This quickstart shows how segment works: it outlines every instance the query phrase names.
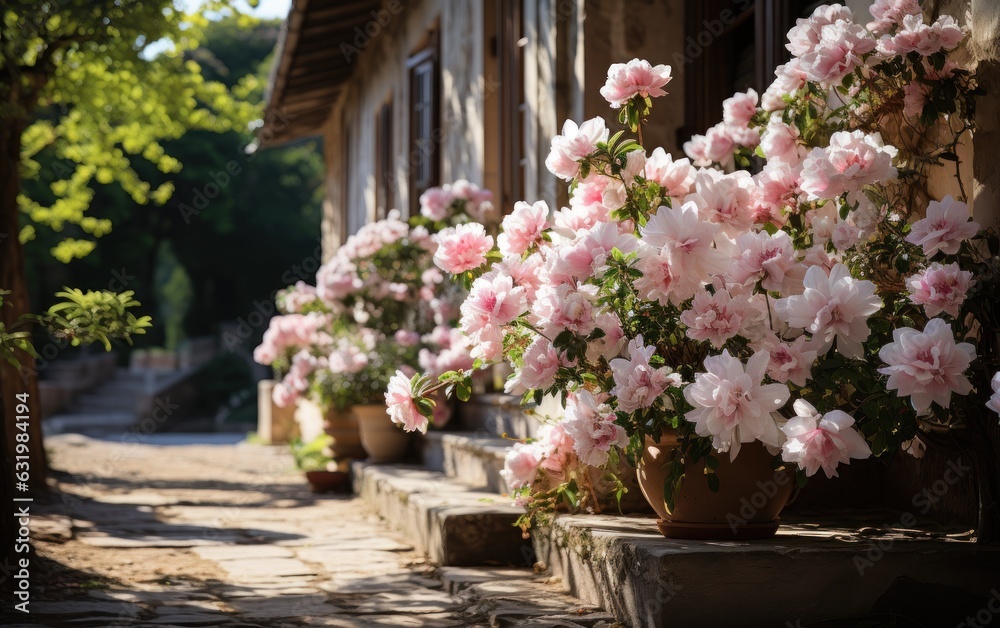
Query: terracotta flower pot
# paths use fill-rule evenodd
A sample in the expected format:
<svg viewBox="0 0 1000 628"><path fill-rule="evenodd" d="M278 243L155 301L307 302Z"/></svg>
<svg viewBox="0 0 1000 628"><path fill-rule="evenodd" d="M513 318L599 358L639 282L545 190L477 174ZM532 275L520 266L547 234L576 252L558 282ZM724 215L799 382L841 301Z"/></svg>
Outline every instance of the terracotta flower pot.
<svg viewBox="0 0 1000 628"><path fill-rule="evenodd" d="M332 438L332 442L325 453L333 459L337 470L344 472L349 470L350 460L365 458L365 451L362 445L357 420L351 410L324 409L311 400L300 398L295 411L295 419L299 426L301 437L304 442L309 442L324 432Z"/></svg>
<svg viewBox="0 0 1000 628"><path fill-rule="evenodd" d="M718 492L713 492L704 477L704 460L687 463L686 475L671 511L663 497L671 451L679 444L675 433L664 433L658 442L647 437L645 450L637 470L639 484L643 494L660 517L658 527L661 533L670 538L699 539L759 539L772 537L778 529L778 515L791 497L794 487L794 472L785 469L773 470L773 456L758 441L743 445L735 461L730 462L728 453L716 455L720 465L716 471L720 484Z"/></svg>
<svg viewBox="0 0 1000 628"><path fill-rule="evenodd" d="M346 472L338 471L314 470L305 472L306 478L310 485L312 492L317 493L323 493L343 488L347 485L349 477Z"/></svg>
<svg viewBox="0 0 1000 628"><path fill-rule="evenodd" d="M356 418L360 432L361 442L368 455L370 461L378 463L399 461L404 457L410 445L411 439L409 435L391 421L387 413L386 405L359 405L353 407L353 413Z"/></svg>

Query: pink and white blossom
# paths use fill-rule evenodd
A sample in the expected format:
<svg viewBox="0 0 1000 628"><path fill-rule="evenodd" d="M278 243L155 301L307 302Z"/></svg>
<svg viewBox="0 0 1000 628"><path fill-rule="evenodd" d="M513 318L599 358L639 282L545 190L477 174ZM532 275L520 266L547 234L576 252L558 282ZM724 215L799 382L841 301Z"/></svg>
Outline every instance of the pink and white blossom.
<svg viewBox="0 0 1000 628"><path fill-rule="evenodd" d="M818 343L821 353L825 353L837 339L837 352L849 357L860 357L863 352L862 344L869 336L868 318L883 307L883 302L875 293L875 286L871 281L854 279L847 267L837 263L828 275L820 266L812 266L807 270L804 280L804 293L776 300L774 305L777 316L791 326L809 331Z"/></svg>
<svg viewBox="0 0 1000 628"><path fill-rule="evenodd" d="M902 24L895 34L885 36L878 41L879 52L887 56L904 55L914 52L927 57L942 50L951 50L957 47L965 36L964 30L952 16L942 15L932 24L924 23L922 14L907 15L902 18Z"/></svg>
<svg viewBox="0 0 1000 628"><path fill-rule="evenodd" d="M896 148L884 144L879 133L870 134L857 130L836 132L831 136L828 148L814 148L808 155L803 164L802 189L809 194L810 199L831 199L847 192L856 192L864 186L896 179L897 171L891 162L898 152Z"/></svg>
<svg viewBox="0 0 1000 628"><path fill-rule="evenodd" d="M931 404L936 402L940 407L949 408L952 393L967 395L973 388L965 373L976 356L975 347L969 343L956 343L951 325L938 317L928 320L922 332L906 327L898 328L893 331L893 341L880 349L879 356L888 366L878 370L889 377L886 386L887 390L896 390L900 397L909 396L913 408L920 414L929 411Z"/></svg>
<svg viewBox="0 0 1000 628"><path fill-rule="evenodd" d="M564 124L561 135L555 136L551 141L550 152L545 162L546 167L555 175L567 181L571 181L580 174L580 162L592 153L596 151L598 142L605 142L608 138L608 131L602 118L597 117L586 121L579 126L571 120L567 120Z"/></svg>
<svg viewBox="0 0 1000 628"><path fill-rule="evenodd" d="M649 361L657 349L654 345L644 346L643 336L639 335L628 344L628 358L617 358L609 362L615 384L610 393L617 398L617 408L625 413L652 406L669 386L678 382L677 377L666 367L653 367Z"/></svg>
<svg viewBox="0 0 1000 628"><path fill-rule="evenodd" d="M801 55L799 60L802 69L808 79L825 87L829 87L840 84L846 76L865 64L865 56L875 50L877 43L862 26L839 20L835 22L824 25L818 30L818 40L809 51Z"/></svg>
<svg viewBox="0 0 1000 628"><path fill-rule="evenodd" d="M763 231L741 234L736 241L739 256L731 261L729 267L729 277L737 283L743 284L750 280L759 281L764 290L790 293L802 285L805 269L797 260L797 253L786 231L778 231L771 235Z"/></svg>
<svg viewBox="0 0 1000 628"><path fill-rule="evenodd" d="M657 146L646 161L644 168L644 175L647 180L657 183L665 195L675 198L683 198L693 190L695 171L688 158L673 160L672 156L661 148Z"/></svg>
<svg viewBox="0 0 1000 628"><path fill-rule="evenodd" d="M816 8L808 18L800 18L796 20L796 25L790 29L787 35L788 41L786 48L796 57L801 57L810 53L821 43L825 27L839 23L850 23L853 17L849 8L838 4L830 5L825 4Z"/></svg>
<svg viewBox="0 0 1000 628"><path fill-rule="evenodd" d="M587 335L595 329L594 311L597 295L597 286L583 284L562 284L557 286L543 285L538 291L531 309L531 317L535 325L548 337L553 338L562 332L568 330L580 335Z"/></svg>
<svg viewBox="0 0 1000 628"><path fill-rule="evenodd" d="M460 329L475 342L498 342L502 337L502 327L508 324L527 310L527 302L524 288L514 285L513 277L497 270L484 274L473 282L468 296L460 307L461 314Z"/></svg>
<svg viewBox="0 0 1000 628"><path fill-rule="evenodd" d="M446 272L453 274L457 274L477 268L486 262L486 255L493 247L493 237L487 235L484 226L478 223L465 223L441 231L435 238L438 248L434 255L434 261L437 266Z"/></svg>
<svg viewBox="0 0 1000 628"><path fill-rule="evenodd" d="M502 232L497 239L498 248L503 255L520 255L536 244L547 226L547 221L549 210L545 201L539 201L533 204L518 201L514 206L514 210L503 219L501 226Z"/></svg>
<svg viewBox="0 0 1000 628"><path fill-rule="evenodd" d="M769 359L767 352L756 352L745 365L726 350L720 355L707 357L704 362L705 372L696 373L695 381L684 388L684 398L695 408L685 414L685 419L695 424L696 433L701 436L712 436L714 448L718 451L729 451L731 459L736 459L741 444L759 440L766 445L780 447L784 439L778 428L774 413L786 403L791 393L785 384L763 384Z"/></svg>
<svg viewBox="0 0 1000 628"><path fill-rule="evenodd" d="M787 462L797 464L810 477L822 468L828 478L839 476L836 467L840 464L849 464L851 459L865 459L871 456L872 452L862 436L851 427L854 423L854 418L839 409L823 414L803 399L797 399L793 405L796 415L780 428L788 436L782 448L782 459Z"/></svg>
<svg viewBox="0 0 1000 628"><path fill-rule="evenodd" d="M725 272L729 262L726 256L713 246L720 226L701 219L698 206L692 202L686 202L680 207L660 207L657 211L641 229L641 242L655 250L655 254L664 258L669 266L670 278L669 286L671 302L678 304L693 296L703 284L710 283L713 275ZM644 255L640 250L640 258Z"/></svg>
<svg viewBox="0 0 1000 628"><path fill-rule="evenodd" d="M759 317L760 312L753 305L749 296L743 295L731 296L727 290L717 290L713 295L706 290L702 290L693 297L690 309L683 311L679 318L680 322L687 326L686 334L691 339L709 342L715 349L720 349L727 340L742 333L751 320Z"/></svg>
<svg viewBox="0 0 1000 628"><path fill-rule="evenodd" d="M991 380L991 386L993 393L989 400L987 401L986 406L989 409L999 414L1000 414L1000 371L994 374Z"/></svg>
<svg viewBox="0 0 1000 628"><path fill-rule="evenodd" d="M957 254L963 242L975 236L979 231L980 225L970 219L969 207L963 202L956 200L950 194L939 201L930 201L924 218L912 224L910 234L906 237L906 241L921 247L929 259L939 252L949 255Z"/></svg>
<svg viewBox="0 0 1000 628"><path fill-rule="evenodd" d="M768 347L770 359L767 369L767 375L773 380L780 383L790 382L801 387L805 387L812 374L812 368L817 358L817 351L809 349L805 335L797 337L792 343L779 342Z"/></svg>
<svg viewBox="0 0 1000 628"><path fill-rule="evenodd" d="M550 340L542 336L537 336L526 349L522 357L523 365L515 369L513 377L509 378L505 384L504 391L510 394L522 394L531 390L543 390L553 385L559 367L565 364Z"/></svg>
<svg viewBox="0 0 1000 628"><path fill-rule="evenodd" d="M880 34L894 29L903 23L903 18L910 15L921 16L921 9L917 0L876 0L868 10L874 19L867 24L867 28L874 33Z"/></svg>
<svg viewBox="0 0 1000 628"><path fill-rule="evenodd" d="M599 92L613 108L619 108L628 101L637 96L644 98L665 96L667 92L663 88L671 79L671 68L667 65L659 65L653 66L646 60L634 59L626 63L620 63L612 64L609 68L606 82Z"/></svg>
<svg viewBox="0 0 1000 628"><path fill-rule="evenodd" d="M733 96L723 101L723 119L726 124L742 127L746 127L756 112L756 108L758 100L758 94L754 89L749 89L745 92L738 92Z"/></svg>
<svg viewBox="0 0 1000 628"><path fill-rule="evenodd" d="M807 152L805 147L799 143L800 134L797 127L784 123L779 115L775 115L770 120L761 137L760 147L768 161L768 164L777 161L793 166L797 165L802 162Z"/></svg>
<svg viewBox="0 0 1000 628"><path fill-rule="evenodd" d="M537 443L516 442L507 453L501 475L509 490L514 490L532 485L536 479L542 453L541 448Z"/></svg>
<svg viewBox="0 0 1000 628"><path fill-rule="evenodd" d="M962 270L956 262L945 265L935 262L922 271L908 278L906 282L910 295L910 299L913 303L924 306L925 314L930 318L944 312L957 319L969 288L974 282L971 272Z"/></svg>
<svg viewBox="0 0 1000 628"><path fill-rule="evenodd" d="M628 443L628 437L624 429L615 422L616 416L611 407L587 390L583 389L567 394L565 415L561 423L565 431L574 440L574 450L583 463L592 466L603 466L608 460L608 453L612 447L624 448Z"/></svg>
<svg viewBox="0 0 1000 628"><path fill-rule="evenodd" d="M429 422L427 417L421 414L414 399L420 398L424 393L423 387L413 391L413 384L403 371L397 370L393 377L389 381L385 396L387 411L391 420L408 432L419 431L426 434Z"/></svg>

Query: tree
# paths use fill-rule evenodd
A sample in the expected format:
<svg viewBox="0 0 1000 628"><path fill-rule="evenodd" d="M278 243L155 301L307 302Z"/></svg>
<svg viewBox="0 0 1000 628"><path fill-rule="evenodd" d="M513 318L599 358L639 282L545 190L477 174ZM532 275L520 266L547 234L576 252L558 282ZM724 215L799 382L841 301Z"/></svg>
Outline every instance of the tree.
<svg viewBox="0 0 1000 628"><path fill-rule="evenodd" d="M169 181L154 187L138 175L138 164L149 164L164 173L176 173L182 165L164 149L164 142L181 137L187 130L226 131L259 117L258 107L240 98L255 87L254 76L230 90L222 83L204 80L197 63L185 55L196 48L209 11L227 10L228 2L207 2L199 15L185 15L175 9L171 0L15 0L0 7L0 268L0 289L9 290L0 318L6 330L19 326L30 309L23 246L34 238L39 227L60 231L72 224L83 236L62 238L50 251L57 260L66 261L85 255L94 248L96 239L111 230L110 221L87 215L96 184L118 184L137 205L166 203L174 189ZM14 350L19 369L6 362L0 365L0 418L5 426L4 471L11 470L11 446L15 428L10 405L16 394L28 393L31 422L31 487L44 490L45 459L40 427L37 381L32 354L20 348ZM51 180L46 199L34 199L20 193L22 179L46 176ZM43 149L52 150L61 168L42 174L34 157ZM163 38L173 42L173 46L157 56L143 54L149 44ZM12 533L11 522L3 521L4 546ZM0 500L9 503L7 480L0 489Z"/></svg>

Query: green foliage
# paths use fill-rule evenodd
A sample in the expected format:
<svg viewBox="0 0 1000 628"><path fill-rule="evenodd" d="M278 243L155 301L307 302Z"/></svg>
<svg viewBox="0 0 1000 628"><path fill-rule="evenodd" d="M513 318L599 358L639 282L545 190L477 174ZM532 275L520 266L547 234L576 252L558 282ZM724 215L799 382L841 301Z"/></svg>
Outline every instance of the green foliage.
<svg viewBox="0 0 1000 628"><path fill-rule="evenodd" d="M66 299L50 307L47 314L41 318L54 336L68 339L73 346L100 342L107 351L111 351L111 339L123 339L131 344L133 335L144 335L146 328L151 326L150 316L137 317L128 309L140 306L140 303L132 298L134 292L128 291L118 294L108 291L90 291L84 292L78 289L66 288L55 296Z"/></svg>
<svg viewBox="0 0 1000 628"><path fill-rule="evenodd" d="M323 452L333 444L333 438L326 434L322 434L308 443L304 443L298 438L293 440L290 447L297 468L302 471L311 471L326 470L327 464L333 460Z"/></svg>

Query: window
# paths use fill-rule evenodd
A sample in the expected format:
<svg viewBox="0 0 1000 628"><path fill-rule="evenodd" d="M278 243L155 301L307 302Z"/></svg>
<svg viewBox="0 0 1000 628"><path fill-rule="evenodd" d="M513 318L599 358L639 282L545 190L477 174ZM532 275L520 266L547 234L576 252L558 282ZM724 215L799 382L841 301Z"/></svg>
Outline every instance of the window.
<svg viewBox="0 0 1000 628"><path fill-rule="evenodd" d="M786 34L798 17L808 16L822 1L811 0L688 0L685 6L686 41L697 43L697 54L685 68L685 125L679 132L679 143L686 141L692 134L702 133L722 119L722 101L734 93L752 88L760 93L772 82L774 69L790 57L784 45Z"/></svg>
<svg viewBox="0 0 1000 628"><path fill-rule="evenodd" d="M526 108L524 86L524 47L527 41L523 34L523 0L496 0L499 53L498 58L498 69L500 77L499 147L500 151L499 165L500 171L499 209L504 212L509 211L515 202L524 199L525 149L524 145Z"/></svg>
<svg viewBox="0 0 1000 628"><path fill-rule="evenodd" d="M409 158L409 204L411 216L419 213L419 197L427 189L439 184L439 152L438 147L441 137L439 110L439 66L436 37L432 37L428 45L409 59L410 105L409 134L410 143Z"/></svg>
<svg viewBox="0 0 1000 628"><path fill-rule="evenodd" d="M395 201L395 173L392 166L393 151L392 120L393 107L391 97L380 108L376 116L376 162L375 166L376 190L376 220L384 219Z"/></svg>

